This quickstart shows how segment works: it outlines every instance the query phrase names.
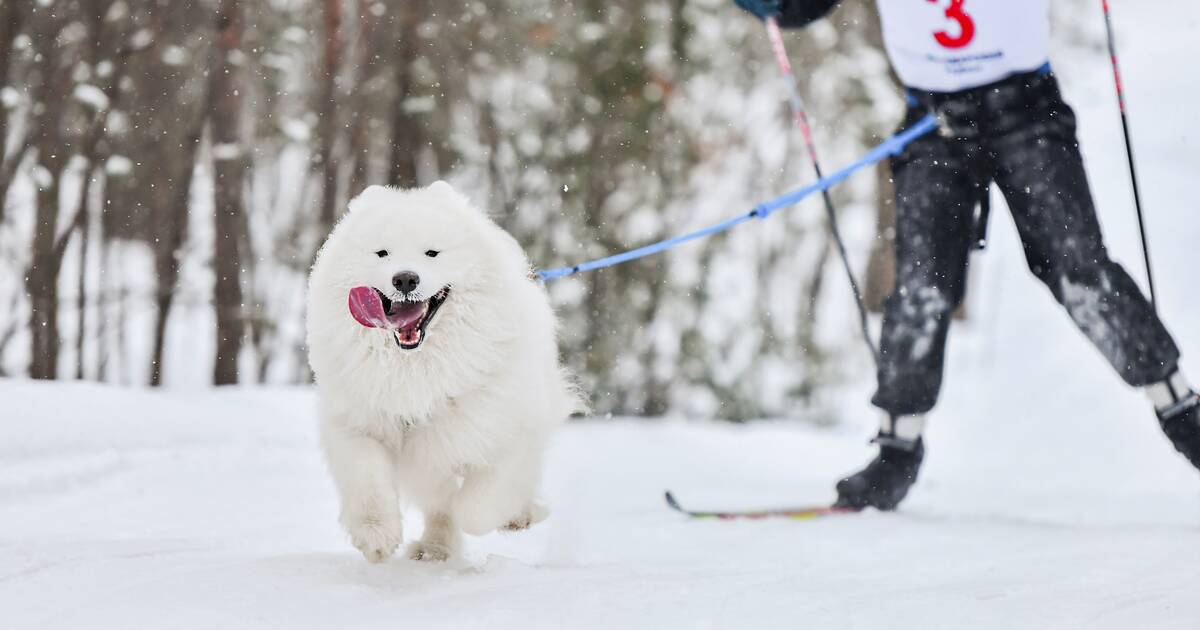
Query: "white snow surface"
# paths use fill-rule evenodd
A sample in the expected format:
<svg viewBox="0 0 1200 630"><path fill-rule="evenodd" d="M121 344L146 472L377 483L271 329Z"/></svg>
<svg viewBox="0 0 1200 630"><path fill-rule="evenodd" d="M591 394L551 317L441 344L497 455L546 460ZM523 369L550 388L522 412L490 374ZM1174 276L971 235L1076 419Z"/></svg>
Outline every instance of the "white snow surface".
<svg viewBox="0 0 1200 630"><path fill-rule="evenodd" d="M553 515L529 532L469 539L466 558L440 566L402 560L371 566L349 545L336 522L336 498L317 449L313 393L305 388L140 391L87 384L0 382L0 628L678 628L1200 628L1200 475L1170 449L1141 395L1125 388L1028 272L1003 206L994 213L992 248L974 262L969 321L952 332L945 391L929 422L927 459L919 482L902 510L804 521L689 521L663 506L663 488L696 507L758 507L829 502L833 480L865 463L874 417L867 402L872 380L867 367L843 398L844 426L827 430L789 421L730 424L592 419L567 425L551 447L544 487ZM1200 9L1179 6L1169 19L1129 1L1114 3L1164 319L1185 352L1184 371L1200 376L1200 292L1194 291L1200 226L1193 175L1200 171L1200 135L1190 114L1200 93L1200 74L1184 71L1200 54L1195 41ZM1140 280L1142 275L1114 98L1103 53L1056 56L1067 97L1079 113L1082 143L1111 251ZM409 518L406 539L419 536L419 521Z"/></svg>
<svg viewBox="0 0 1200 630"><path fill-rule="evenodd" d="M398 557L383 565L370 565L347 542L336 524L337 500L317 450L312 392L300 389L152 393L94 385L54 385L6 381L0 387L9 420L0 425L0 604L7 628L508 628L616 627L1193 628L1200 615L1196 581L1200 530L1200 477L1172 454L1141 407L1107 394L1090 401L1050 400L1048 405L1010 405L1002 417L962 416L930 436L931 454L921 483L903 510L805 521L690 521L666 509L660 492L667 487L694 506L758 506L831 499L831 481L864 458L862 432L766 422L748 426L623 420L574 422L559 434L550 452L545 492L554 512L549 520L526 533L470 538L465 560L427 565ZM407 537L418 536L419 522L409 518Z"/></svg>

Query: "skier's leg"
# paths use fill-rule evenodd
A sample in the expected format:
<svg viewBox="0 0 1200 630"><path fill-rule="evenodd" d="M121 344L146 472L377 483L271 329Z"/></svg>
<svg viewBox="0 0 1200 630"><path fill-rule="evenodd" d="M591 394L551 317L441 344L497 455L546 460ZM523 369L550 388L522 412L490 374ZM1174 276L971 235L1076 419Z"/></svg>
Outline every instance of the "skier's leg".
<svg viewBox="0 0 1200 630"><path fill-rule="evenodd" d="M838 507L892 509L904 498L915 479L925 451L920 435L924 426L924 413L933 407L941 384L945 343L951 315L963 298L974 206L979 194L979 182L972 180L967 144L933 135L917 140L892 162L897 208L896 245L896 288L885 304L877 391L872 402L885 412L878 437L879 453L866 468L838 482ZM909 111L908 125L923 116L925 111L915 108Z"/></svg>
<svg viewBox="0 0 1200 630"><path fill-rule="evenodd" d="M1009 204L1032 272L1043 281L1079 327L1128 384L1141 387L1164 381L1176 370L1179 352L1169 334L1129 274L1107 254L1076 139L1074 113L1061 99L1052 77L1043 77L1030 87L1021 113L1029 122L1011 130L1003 128L992 142L995 177Z"/></svg>
<svg viewBox="0 0 1200 630"><path fill-rule="evenodd" d="M896 196L896 286L885 302L878 373L878 388L871 402L892 416L922 415L934 406L941 386L945 344L951 316L963 298L975 203L978 198L978 183L972 180L967 144L931 134L911 143L902 154L891 160ZM922 110L914 110L909 117L925 114Z"/></svg>
<svg viewBox="0 0 1200 630"><path fill-rule="evenodd" d="M991 144L996 167L995 176L1012 210L1030 268L1043 281L1078 326L1128 384L1142 388L1153 403L1162 428L1177 450L1200 469L1200 398L1178 370L1179 351L1169 333L1128 273L1107 256L1076 138L1074 113L1062 100L1052 76L1034 79L1022 104L1009 106L1031 122L1009 130L1001 126Z"/></svg>

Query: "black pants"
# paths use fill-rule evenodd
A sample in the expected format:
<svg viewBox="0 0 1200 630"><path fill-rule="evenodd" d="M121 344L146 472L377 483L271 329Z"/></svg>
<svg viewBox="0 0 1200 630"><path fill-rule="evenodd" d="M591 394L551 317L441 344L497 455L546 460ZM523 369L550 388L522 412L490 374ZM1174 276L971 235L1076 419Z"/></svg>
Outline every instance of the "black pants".
<svg viewBox="0 0 1200 630"><path fill-rule="evenodd" d="M1012 212L1029 266L1126 382L1137 387L1163 380L1175 371L1180 352L1129 274L1107 256L1077 142L1074 112L1062 100L1053 75L1028 72L990 85L954 94L915 94L904 125L912 125L932 110L938 114L941 128L913 142L892 163L897 199L896 254L897 287L885 304L877 391L872 402L893 415L924 413L934 406L942 381L945 343L951 315L964 297L966 272L972 241L974 209L991 180L997 182Z"/></svg>

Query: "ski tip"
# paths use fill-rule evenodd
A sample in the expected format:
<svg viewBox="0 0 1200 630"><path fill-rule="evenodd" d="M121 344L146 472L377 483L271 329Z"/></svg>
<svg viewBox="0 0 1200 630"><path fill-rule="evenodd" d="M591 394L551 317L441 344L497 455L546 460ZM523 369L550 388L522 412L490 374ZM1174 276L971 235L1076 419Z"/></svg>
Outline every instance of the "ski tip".
<svg viewBox="0 0 1200 630"><path fill-rule="evenodd" d="M673 509L677 511L684 511L670 490L664 491L664 498L668 506Z"/></svg>

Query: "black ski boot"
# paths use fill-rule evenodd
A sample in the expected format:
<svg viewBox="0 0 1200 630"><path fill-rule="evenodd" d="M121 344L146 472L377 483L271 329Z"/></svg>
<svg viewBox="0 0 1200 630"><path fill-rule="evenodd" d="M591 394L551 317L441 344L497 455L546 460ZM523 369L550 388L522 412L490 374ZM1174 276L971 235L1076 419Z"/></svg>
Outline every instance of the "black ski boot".
<svg viewBox="0 0 1200 630"><path fill-rule="evenodd" d="M1187 394L1171 405L1156 411L1158 419L1163 431L1177 450L1187 458L1196 468L1200 469L1200 394L1190 390Z"/></svg>
<svg viewBox="0 0 1200 630"><path fill-rule="evenodd" d="M924 455L923 441L919 437L915 442L881 435L874 440L879 444L879 454L866 468L839 481L836 487L839 496L834 507L856 509L871 507L881 510L893 510L904 498L915 481Z"/></svg>

